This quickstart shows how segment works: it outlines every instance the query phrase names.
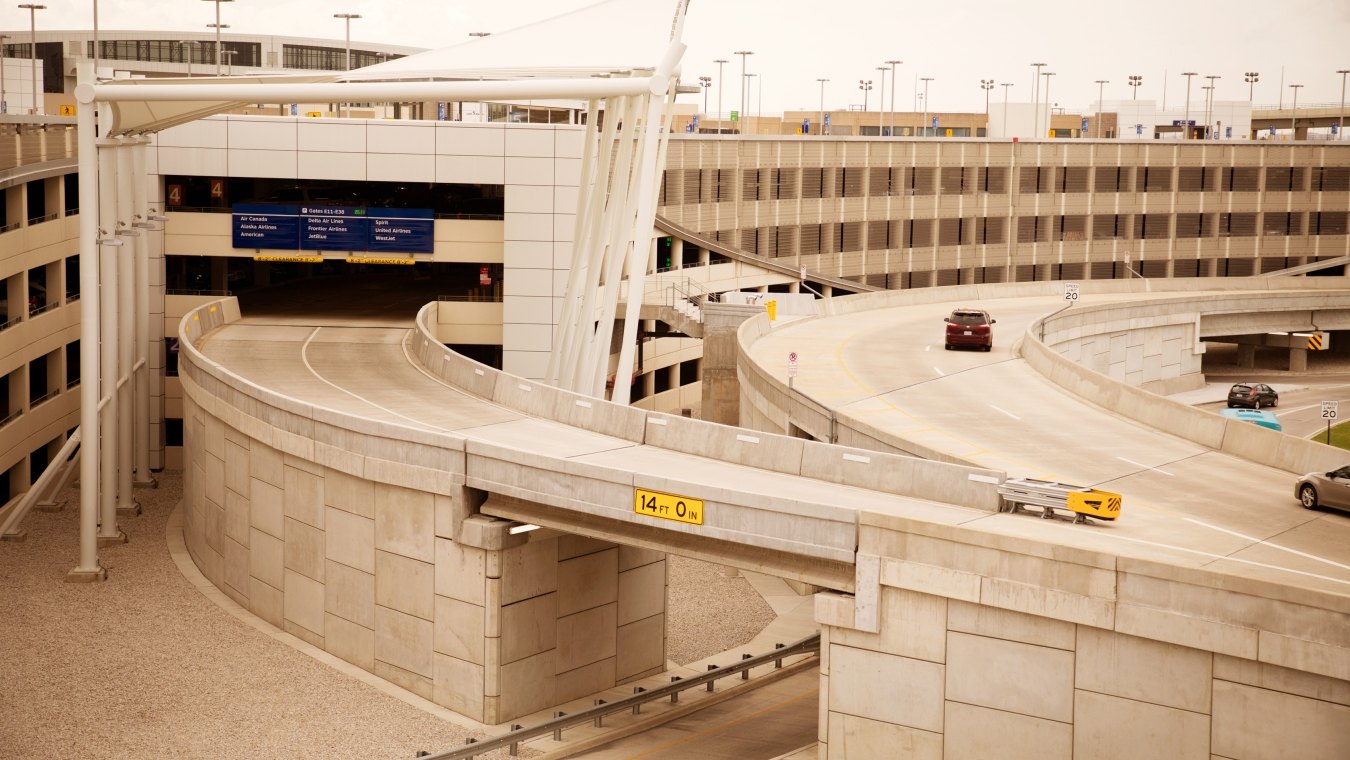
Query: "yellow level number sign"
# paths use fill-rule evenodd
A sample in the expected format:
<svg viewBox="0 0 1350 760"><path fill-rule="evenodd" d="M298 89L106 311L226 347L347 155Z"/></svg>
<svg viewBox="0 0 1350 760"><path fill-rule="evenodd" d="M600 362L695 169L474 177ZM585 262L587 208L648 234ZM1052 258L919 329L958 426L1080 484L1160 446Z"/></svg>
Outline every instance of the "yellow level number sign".
<svg viewBox="0 0 1350 760"><path fill-rule="evenodd" d="M635 513L695 525L702 525L704 517L704 504L702 500L656 491L635 488Z"/></svg>

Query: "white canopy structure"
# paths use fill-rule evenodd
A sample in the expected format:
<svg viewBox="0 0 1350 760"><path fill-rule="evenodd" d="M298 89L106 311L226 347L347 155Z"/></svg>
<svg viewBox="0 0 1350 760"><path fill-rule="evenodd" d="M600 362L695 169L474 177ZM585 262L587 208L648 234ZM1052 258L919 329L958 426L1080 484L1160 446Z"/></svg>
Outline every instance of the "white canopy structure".
<svg viewBox="0 0 1350 760"><path fill-rule="evenodd" d="M630 293L641 294L652 245L658 181L684 44L680 41L689 0L674 0L670 17L655 11L651 0L608 0L550 20L339 75L96 81L91 60L80 61L77 87L80 195L81 367L81 556L70 580L96 580L105 575L97 560L98 540L117 540L117 499L129 502L134 465L129 452L149 444L132 438L131 410L146 416L147 332L143 325L148 299L147 242L139 232L161 218L145 201L143 135L249 103L562 99L586 102L587 120L572 257L562 317L555 336L546 379L562 387L596 397L603 397L624 278ZM623 378L632 373L640 301L630 298L623 313L617 372ZM630 385L616 382L612 401L628 404ZM559 49L577 60L558 65Z"/></svg>

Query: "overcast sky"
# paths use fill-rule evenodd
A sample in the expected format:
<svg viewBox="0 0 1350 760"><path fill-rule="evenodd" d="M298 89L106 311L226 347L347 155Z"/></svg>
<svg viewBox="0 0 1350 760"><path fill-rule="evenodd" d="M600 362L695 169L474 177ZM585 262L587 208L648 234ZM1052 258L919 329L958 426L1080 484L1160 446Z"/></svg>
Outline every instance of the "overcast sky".
<svg viewBox="0 0 1350 760"><path fill-rule="evenodd" d="M1283 71L1285 105L1292 99L1289 84L1301 84L1299 104L1340 102L1342 69L1350 69L1350 0L1230 0L1203 2L1136 0L1130 3L969 0L959 3L917 3L898 0L692 0L684 38L689 48L683 60L683 80L692 84L703 74L714 78L709 110L717 110L717 58L728 59L723 109L738 108L740 59L733 51L752 50L747 70L758 75L748 111L816 110L821 97L817 78L826 77L825 108L862 107L859 79L874 81L868 108L876 111L882 73L875 69L889 59L900 59L894 97L902 111L913 106L917 77L934 77L929 87L930 110L982 110L981 78L1012 83L1011 100L1031 100L1033 62L1046 62L1051 72L1051 100L1071 110L1085 109L1097 98L1097 79L1107 79L1105 98L1129 98L1128 75L1144 76L1138 96L1163 101L1165 79L1168 106L1181 105L1185 90L1184 70L1219 75L1216 97L1220 100L1247 99L1244 71L1257 71L1256 103L1277 103ZM222 20L233 32L343 38L343 22L331 16L336 12L359 13L364 17L352 22L352 39L435 48L462 43L470 32L500 32L595 3L589 0L237 0L221 4ZM214 21L214 4L197 0L102 0L99 4L100 28L207 32L205 25ZM49 9L37 12L38 29L91 29L93 0L45 0ZM28 13L12 2L0 7L0 26L21 40L29 25ZM615 0L647 11L657 24L668 26L675 0ZM558 36L555 59L564 66L577 43L568 35ZM1192 102L1201 102L1200 81L1193 81ZM625 25L615 22L613 34L624 37ZM888 66L885 97L889 105L891 84ZM661 51L652 49L649 61L654 64Z"/></svg>

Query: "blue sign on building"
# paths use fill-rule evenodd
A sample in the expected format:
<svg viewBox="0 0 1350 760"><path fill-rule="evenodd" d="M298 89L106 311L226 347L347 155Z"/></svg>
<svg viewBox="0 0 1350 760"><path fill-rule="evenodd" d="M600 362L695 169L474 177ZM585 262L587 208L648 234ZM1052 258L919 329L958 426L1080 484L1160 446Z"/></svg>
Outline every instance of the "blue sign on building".
<svg viewBox="0 0 1350 760"><path fill-rule="evenodd" d="M810 123L809 118L804 118L802 125L802 134L810 134Z"/></svg>
<svg viewBox="0 0 1350 760"><path fill-rule="evenodd" d="M1087 134L1089 130L1089 121L1087 117L1083 117L1081 120L1081 131L1083 135Z"/></svg>
<svg viewBox="0 0 1350 760"><path fill-rule="evenodd" d="M232 211L233 224L232 239L234 248L286 250L427 253L434 252L434 212L429 209L369 209L356 207L289 206L265 204L234 204Z"/></svg>
<svg viewBox="0 0 1350 760"><path fill-rule="evenodd" d="M364 208L344 207L300 207L301 222L299 244L301 250L365 251L369 239L370 227Z"/></svg>
<svg viewBox="0 0 1350 760"><path fill-rule="evenodd" d="M276 249L293 250L297 248L299 224L300 220L297 207L256 204L235 204L232 209L232 244L234 248Z"/></svg>
<svg viewBox="0 0 1350 760"><path fill-rule="evenodd" d="M434 249L434 212L428 209L368 209L369 239L366 250L378 252L432 253Z"/></svg>
<svg viewBox="0 0 1350 760"><path fill-rule="evenodd" d="M932 116L932 128L935 133L938 128L939 122L939 118L936 116Z"/></svg>

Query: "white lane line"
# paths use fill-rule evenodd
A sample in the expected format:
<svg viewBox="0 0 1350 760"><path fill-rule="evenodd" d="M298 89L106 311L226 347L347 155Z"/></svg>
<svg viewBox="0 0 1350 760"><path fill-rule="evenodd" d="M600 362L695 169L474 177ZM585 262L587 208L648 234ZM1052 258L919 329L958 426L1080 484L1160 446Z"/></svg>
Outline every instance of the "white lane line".
<svg viewBox="0 0 1350 760"><path fill-rule="evenodd" d="M1274 570L1350 586L1350 579L1337 578L1290 568L1192 549L1191 548L1113 534L1112 539L1161 548L1168 549L1218 560L1233 562L1261 568Z"/></svg>
<svg viewBox="0 0 1350 760"><path fill-rule="evenodd" d="M1146 469L1151 470L1170 477L1174 477L1173 474L1157 468L1122 457L1117 456L1116 458L1127 463Z"/></svg>
<svg viewBox="0 0 1350 760"><path fill-rule="evenodd" d="M1350 565L1346 564L1266 541L1215 525L1191 518L1183 518L1184 521L1237 537L1246 540L1308 559L1324 563L1345 570L1350 570Z"/></svg>
<svg viewBox="0 0 1350 760"><path fill-rule="evenodd" d="M1020 417L997 406L990 404L989 406L993 409L1015 420L1021 420Z"/></svg>
<svg viewBox="0 0 1350 760"><path fill-rule="evenodd" d="M403 419L413 423L420 429L430 429L443 432L451 432L444 428L426 423L403 414L396 412L337 385L325 378L317 372L308 359L307 352L310 345L323 327L316 327L302 345L301 356L303 363L316 379L343 393L389 414Z"/></svg>
<svg viewBox="0 0 1350 760"><path fill-rule="evenodd" d="M946 377L946 373L941 369L935 366L933 368L938 375Z"/></svg>

